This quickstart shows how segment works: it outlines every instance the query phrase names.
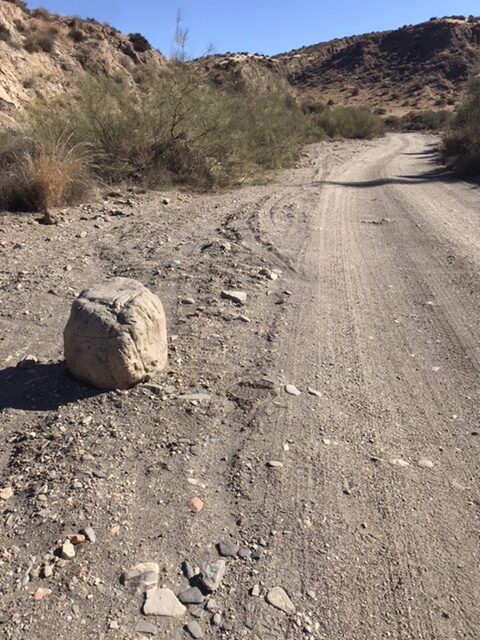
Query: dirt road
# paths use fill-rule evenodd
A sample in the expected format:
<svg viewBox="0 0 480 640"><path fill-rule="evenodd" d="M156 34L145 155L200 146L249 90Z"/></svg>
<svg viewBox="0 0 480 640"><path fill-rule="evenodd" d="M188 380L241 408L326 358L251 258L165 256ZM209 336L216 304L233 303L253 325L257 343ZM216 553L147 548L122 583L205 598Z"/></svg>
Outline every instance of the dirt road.
<svg viewBox="0 0 480 640"><path fill-rule="evenodd" d="M272 639L397 640L480 638L479 505L479 363L480 191L476 186L452 179L436 164L433 137L400 133L375 142L323 144L311 147L296 170L283 174L275 184L211 196L172 195L167 206L155 194L111 194L104 202L71 210L59 227L45 227L30 218L3 217L0 232L0 416L3 432L0 449L0 488L12 488L13 495L0 503L0 627L6 638L43 639L143 638L142 594L131 594L118 582L123 570L143 560L160 563L160 583L179 593L188 585L179 568L184 559L201 568L218 557L215 545L226 537L242 547L243 558L228 558L226 576L213 602L191 608L184 620L152 618L160 637L182 638L182 625L195 617L208 637ZM169 368L154 387L143 386L126 393L99 394L71 380L61 364L61 333L71 300L84 285L108 275L134 276L159 294L165 302L172 337ZM88 525L95 529L98 542L79 545L75 560L59 562L54 551L66 536ZM265 602L265 594L276 585L286 590L297 612L289 615ZM240 308L220 297L222 288L247 291L247 304ZM204 402L179 398L182 394L200 391L212 396ZM32 597L40 586L52 590L41 602ZM190 509L192 496L205 502L200 514ZM296 385L301 395L286 394L285 384ZM16 364L31 353L36 359ZM54 567L46 579L44 564Z"/></svg>

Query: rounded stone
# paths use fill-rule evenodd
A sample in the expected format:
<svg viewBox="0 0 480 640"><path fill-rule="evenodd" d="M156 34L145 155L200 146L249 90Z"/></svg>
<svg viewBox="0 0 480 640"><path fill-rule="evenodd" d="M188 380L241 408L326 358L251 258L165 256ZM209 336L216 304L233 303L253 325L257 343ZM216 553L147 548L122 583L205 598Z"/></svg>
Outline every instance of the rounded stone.
<svg viewBox="0 0 480 640"><path fill-rule="evenodd" d="M70 316L64 331L64 349L67 366L75 377L103 390L128 389L141 382L145 382L165 367L167 362L167 338L165 314L160 299L140 283L132 279L117 277L83 291L73 303Z"/></svg>

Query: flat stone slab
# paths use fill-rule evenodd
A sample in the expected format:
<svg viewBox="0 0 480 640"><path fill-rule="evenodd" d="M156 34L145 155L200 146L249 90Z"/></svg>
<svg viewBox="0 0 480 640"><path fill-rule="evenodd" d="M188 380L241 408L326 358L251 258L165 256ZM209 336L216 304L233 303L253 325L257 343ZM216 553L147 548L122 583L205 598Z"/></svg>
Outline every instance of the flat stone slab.
<svg viewBox="0 0 480 640"><path fill-rule="evenodd" d="M174 617L178 618L183 617L187 610L185 606L180 602L172 590L165 588L149 589L146 593L145 601L143 605L143 611L144 615L149 615L169 617Z"/></svg>

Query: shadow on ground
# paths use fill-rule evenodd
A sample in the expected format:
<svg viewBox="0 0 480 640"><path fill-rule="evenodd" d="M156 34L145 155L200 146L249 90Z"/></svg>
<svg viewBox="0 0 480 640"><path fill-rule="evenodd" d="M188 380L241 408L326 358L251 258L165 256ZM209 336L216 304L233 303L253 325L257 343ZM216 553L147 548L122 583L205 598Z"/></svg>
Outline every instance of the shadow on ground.
<svg viewBox="0 0 480 640"><path fill-rule="evenodd" d="M10 408L31 411L42 411L55 410L64 405L97 395L100 393L97 389L75 380L68 371L63 362L43 364L35 363L22 364L0 370L0 410Z"/></svg>

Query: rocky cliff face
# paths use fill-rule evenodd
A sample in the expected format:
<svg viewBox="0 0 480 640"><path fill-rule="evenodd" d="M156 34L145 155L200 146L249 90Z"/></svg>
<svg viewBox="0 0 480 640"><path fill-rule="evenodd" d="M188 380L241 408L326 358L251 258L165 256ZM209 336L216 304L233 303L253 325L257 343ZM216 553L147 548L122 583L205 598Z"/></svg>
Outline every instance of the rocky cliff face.
<svg viewBox="0 0 480 640"><path fill-rule="evenodd" d="M5 114L14 111L20 106L40 96L46 97L66 91L76 80L82 71L122 76L132 81L148 66L162 66L166 61L159 52L150 48L147 42L136 36L125 36L108 25L102 25L92 20L63 17L41 10L29 11L19 4L5 0L0 0L0 110Z"/></svg>

